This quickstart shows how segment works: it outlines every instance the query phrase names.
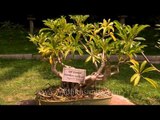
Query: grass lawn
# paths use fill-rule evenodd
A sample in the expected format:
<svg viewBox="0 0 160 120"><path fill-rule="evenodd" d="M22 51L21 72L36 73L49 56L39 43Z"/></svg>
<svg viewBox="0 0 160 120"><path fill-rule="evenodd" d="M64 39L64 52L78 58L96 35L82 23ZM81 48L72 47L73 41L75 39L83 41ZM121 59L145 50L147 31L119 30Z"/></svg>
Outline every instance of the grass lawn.
<svg viewBox="0 0 160 120"><path fill-rule="evenodd" d="M34 99L36 91L48 86L48 84L56 86L60 84L60 79L58 78L51 72L49 63L47 62L42 61L38 60L10 60L0 59L0 104L3 105L7 105L16 104L17 101L29 99ZM99 86L102 87L108 87L113 93L117 94L122 95L128 98L133 102L137 104L160 104L160 87L156 89L151 86L148 82L144 81L143 81L137 86L133 88L133 87L129 82L129 80L133 72L129 67L125 65L121 67L121 73L110 78L102 85ZM91 73L93 71L93 67L90 63L85 64L81 61L76 61L71 63L71 61L66 61L70 64L75 66L76 67L83 68L88 70L87 73ZM146 74L150 77L155 79L158 83L160 85L160 74L154 72L153 74L153 72L149 74ZM157 66L160 68L160 65Z"/></svg>
<svg viewBox="0 0 160 120"><path fill-rule="evenodd" d="M35 45L31 42L29 40L27 37L28 36L28 32L27 30L23 28L23 26L11 23L12 22L3 22L5 23L1 23L0 28L0 54L8 54L25 53L37 53L37 49Z"/></svg>

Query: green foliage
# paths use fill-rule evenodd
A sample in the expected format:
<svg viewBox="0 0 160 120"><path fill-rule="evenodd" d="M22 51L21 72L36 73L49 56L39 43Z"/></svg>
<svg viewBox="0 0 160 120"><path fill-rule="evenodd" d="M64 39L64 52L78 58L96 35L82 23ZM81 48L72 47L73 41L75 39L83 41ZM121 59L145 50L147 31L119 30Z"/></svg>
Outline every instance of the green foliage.
<svg viewBox="0 0 160 120"><path fill-rule="evenodd" d="M11 31L9 30L24 30L23 26L19 24L16 24L10 21L3 21L5 22L0 22L0 29Z"/></svg>
<svg viewBox="0 0 160 120"><path fill-rule="evenodd" d="M75 25L71 23L67 23L66 19L62 15L62 17L55 20L48 19L43 21L47 28L42 28L37 36L30 35L30 37L31 41L38 45L38 49L41 54L45 57L51 56L57 58L55 57L60 57L61 54L63 56L61 57L65 57L71 52L74 54L75 51L78 51L79 54L83 54L80 44L77 42L79 42L78 39L79 36L75 34L76 29L76 25Z"/></svg>
<svg viewBox="0 0 160 120"><path fill-rule="evenodd" d="M81 24L85 22L89 16L90 15L68 15L70 16L70 20L71 19L75 21L76 21L77 24Z"/></svg>
<svg viewBox="0 0 160 120"><path fill-rule="evenodd" d="M160 39L158 39L157 44L156 43L155 47L160 49ZM154 25L158 28L155 29L159 31L160 29L160 24L159 24ZM159 34L156 36L160 37Z"/></svg>
<svg viewBox="0 0 160 120"><path fill-rule="evenodd" d="M135 74L130 78L130 82L134 82L134 86L135 86L139 83L141 78L142 78L148 82L152 85L153 85L153 87L157 88L158 84L152 79L147 77L144 77L143 74L148 72L156 70L154 67L150 67L146 68L147 61L143 61L142 64L139 64L136 60L132 59L129 61L133 64L129 66L134 70Z"/></svg>
<svg viewBox="0 0 160 120"><path fill-rule="evenodd" d="M19 54L23 53L21 54L28 53L37 53L36 47L33 43L29 42L27 38L26 37L28 34L27 28L26 30L23 25L14 23L10 21L3 21L5 22L0 22L0 54Z"/></svg>
<svg viewBox="0 0 160 120"><path fill-rule="evenodd" d="M98 62L101 58L99 57L102 52L107 56L116 53L131 56L135 54L136 53L140 53L145 46L146 45L141 45L141 42L135 40L137 36L141 31L147 27L149 26L147 25L139 25L137 24L132 27L128 25L123 25L121 24L117 21L111 22L110 19L108 21L104 19L103 22L100 22L92 24L84 24L84 21L90 16L88 15L70 15L70 18L75 21L72 23L67 23L66 17L62 16L56 20L50 19L42 21L45 23L43 24L47 26L47 27L40 30L38 35L31 35L30 34L29 39L37 45L38 45L38 49L40 53L44 56L52 56L59 57L61 54L64 58L70 53L74 54L75 52L81 55L83 55L83 51L85 50L90 56L88 57L86 61L92 60L94 62ZM114 29L116 28L116 30L117 39L114 35Z"/></svg>
<svg viewBox="0 0 160 120"><path fill-rule="evenodd" d="M6 33L10 36L15 36L15 33L20 33L18 35L20 36L25 34L26 31L25 30L23 25L17 24L10 21L3 21L5 22L0 22L0 32L5 33L3 32L8 32Z"/></svg>
<svg viewBox="0 0 160 120"><path fill-rule="evenodd" d="M120 47L119 52L119 54L124 54L130 56L131 58L137 54L135 53L140 53L142 52L144 47L146 47L146 45L142 45L140 41L142 40L146 40L142 37L138 37L138 34L147 27L149 27L149 25L140 25L136 24L132 27L128 25L121 24L117 21L113 22L115 23L115 26L117 30L117 34L116 32L117 38L122 42L118 43L120 44L119 47L120 45L119 49Z"/></svg>
<svg viewBox="0 0 160 120"><path fill-rule="evenodd" d="M85 21L90 15L70 15L70 19L74 21L68 22L64 15L54 20L52 19L48 19L43 21L46 27L41 29L37 35L33 35L29 34L29 40L36 44L39 51L43 57L49 58L50 63L53 64L58 62L62 63L70 53L74 56L76 54L82 55L86 52L89 56L86 58L86 62L92 61L92 62L98 69L97 74L100 74L100 72L104 71L105 67L104 65L111 64L110 60L109 62L110 55L118 55L119 60L117 64L119 65L121 62L125 62L129 59L131 60L130 62L134 64L130 66L136 73L132 76L131 81L132 83L134 80L134 85L138 84L141 78L143 78L149 82L155 87L157 86L155 82L149 78L142 76L142 73L148 72L154 69L149 68L145 68L146 62L143 62L140 66L138 62L133 62L133 59L136 54L143 52L143 48L147 45L142 45L140 41L146 40L142 37L138 37L138 34L150 25L140 25L136 24L133 26L121 24L120 22L116 21L111 21L110 19L106 20L104 18L102 22L90 23L85 23ZM128 58L124 60L124 55Z"/></svg>

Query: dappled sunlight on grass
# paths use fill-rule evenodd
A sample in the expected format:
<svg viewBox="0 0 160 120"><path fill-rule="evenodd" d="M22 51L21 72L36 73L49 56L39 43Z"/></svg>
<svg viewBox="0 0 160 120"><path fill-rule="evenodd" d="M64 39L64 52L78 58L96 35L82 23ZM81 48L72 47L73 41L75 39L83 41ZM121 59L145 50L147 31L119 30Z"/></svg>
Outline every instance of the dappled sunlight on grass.
<svg viewBox="0 0 160 120"><path fill-rule="evenodd" d="M60 79L55 76L51 71L50 68L50 64L47 62L42 61L38 60L8 60L0 59L0 104L4 105L7 104L7 105L16 104L18 101L30 99L34 99L35 97L35 93L41 89L49 87L51 85L57 86L60 85ZM146 75L151 78L155 79L159 85L157 89L153 88L147 81L143 80L135 87L130 83L130 78L134 72L126 65L124 65L120 67L120 73L109 78L102 84L98 85L101 87L109 88L114 94L123 95L123 96L128 98L133 102L136 104L160 104L160 74L156 72L152 72ZM83 63L83 61L79 61L75 62L68 61L67 63L74 66L78 68L82 68L87 69L87 72L90 73L94 71L94 68L92 64L88 63ZM160 68L160 65L155 65L159 68Z"/></svg>
<svg viewBox="0 0 160 120"><path fill-rule="evenodd" d="M34 99L36 91L37 91L43 88L48 84L52 85L56 85L59 84L60 81L56 78L54 76L51 72L52 71L49 71L47 63L41 62L43 61L34 60L28 61L30 60L1 60L0 63L0 70L1 68L0 75L0 104L15 104L17 101L22 100L30 99Z"/></svg>
<svg viewBox="0 0 160 120"><path fill-rule="evenodd" d="M130 78L134 72L126 65L122 65L120 69L120 73L109 78L108 79L104 84L103 87L109 88L112 92L112 93L116 94L121 95L131 100L133 103L143 105L153 105L157 104L160 105L160 73L159 73L155 71L149 72L151 73L147 73L144 75L155 80L158 84L158 88L156 89L150 84L145 80L143 79L141 79L140 83L136 86L132 86L134 85L130 83ZM160 65L156 65L158 64L154 65L158 68L160 68Z"/></svg>
<svg viewBox="0 0 160 120"><path fill-rule="evenodd" d="M142 79L140 83L136 86L135 87L130 83L130 79L128 79L130 75L130 73L129 73L125 71L122 72L126 73L125 75L121 74L114 76L114 78L110 78L109 80L105 82L104 87L106 87L110 89L114 94L122 95L127 98L129 99L136 104L148 105L146 104L154 105L156 104L160 105L160 74L155 73L153 74L148 74L149 76L155 80L158 84L159 85L157 89L156 89L150 84L146 81Z"/></svg>

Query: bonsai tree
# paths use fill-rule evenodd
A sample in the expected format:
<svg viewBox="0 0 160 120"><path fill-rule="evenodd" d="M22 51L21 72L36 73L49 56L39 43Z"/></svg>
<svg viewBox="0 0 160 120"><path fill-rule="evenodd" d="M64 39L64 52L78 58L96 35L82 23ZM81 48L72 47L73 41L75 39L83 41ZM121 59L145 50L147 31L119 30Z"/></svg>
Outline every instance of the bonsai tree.
<svg viewBox="0 0 160 120"><path fill-rule="evenodd" d="M149 82L155 87L158 85L151 79L143 76L142 77L142 73L154 70L154 67L145 68L146 62L145 60L141 65L134 59L137 53L143 52L145 45L141 45L140 40L144 40L143 38L137 37L140 32L150 25L140 25L136 24L132 27L128 25L120 24L120 22L103 19L103 22L89 23L85 22L90 15L69 15L69 21L66 17L62 16L56 19L48 19L43 21L46 27L42 28L37 35L29 34L29 38L37 47L40 53L43 57L47 58L51 65L52 72L60 78L63 79L64 75L64 68L69 68L78 69L73 66L66 65L65 61L68 55L74 56L77 55L83 56L85 54L89 54L85 61L86 62L90 61L94 64L95 68L94 72L90 74L85 76L82 82L78 82L78 83L62 81L61 87L58 91L64 91L68 90L77 91L82 91L82 92L95 86L97 81L104 81L109 77L119 72L119 68L120 64L125 63L129 63L130 67L136 72L131 78L131 82L134 82L134 86L138 84L141 78L145 79ZM111 55L117 55L117 62L113 64L113 61L111 61ZM58 66L62 66L63 70L59 71Z"/></svg>

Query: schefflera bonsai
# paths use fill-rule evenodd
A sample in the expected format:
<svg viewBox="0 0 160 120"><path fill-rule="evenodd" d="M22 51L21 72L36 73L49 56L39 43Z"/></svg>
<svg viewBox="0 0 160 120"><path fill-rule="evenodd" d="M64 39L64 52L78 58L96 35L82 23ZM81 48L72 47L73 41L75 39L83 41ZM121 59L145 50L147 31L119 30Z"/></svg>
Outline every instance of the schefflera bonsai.
<svg viewBox="0 0 160 120"><path fill-rule="evenodd" d="M61 80L61 86L56 89L54 93L55 98L51 99L58 99L68 97L72 98L76 95L78 99L85 98L85 93L87 94L90 92L84 92L87 90L91 90L96 89L96 81L105 81L109 77L119 72L119 65L127 62L136 73L132 76L131 80L136 86L139 82L141 77L141 73L139 74L135 67L142 67L141 70L144 69L146 62L141 66L139 64L134 58L137 53L141 53L145 45L141 45L139 38L136 42L136 38L139 33L149 25L139 25L137 24L132 27L128 25L123 25L117 21L113 21L104 19L102 22L88 23L86 21L89 15L69 15L69 21L64 15L59 18L55 19L48 19L43 21L46 27L42 28L37 35L33 35L29 34L29 39L35 44L36 44L40 54L44 57L47 58L51 65L51 69L54 74L63 79L63 72L64 68L68 68L79 69L72 66L66 65L65 61L68 55L74 56L77 55L82 56L86 53L88 55L84 62L88 62L90 61L94 64L95 68L94 72L90 74L85 76L83 82L79 83L65 82ZM117 56L117 61L113 63L110 58L112 54ZM156 83L150 79L147 79L155 86ZM61 71L57 69L57 66L61 66L63 69ZM72 94L65 94L66 91L72 91ZM112 96L110 92L103 90L110 96ZM154 68L150 68L148 71L154 70ZM52 95L47 98L51 98ZM104 94L101 96L105 96ZM50 95L46 95L46 97ZM80 91L82 92L75 92ZM75 94L80 93L82 94Z"/></svg>

